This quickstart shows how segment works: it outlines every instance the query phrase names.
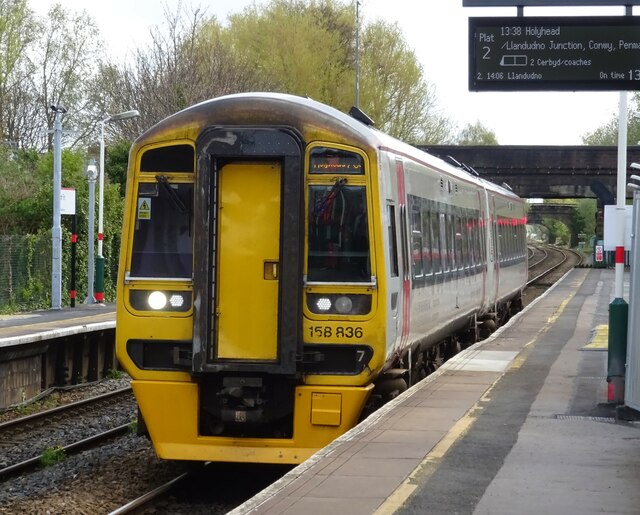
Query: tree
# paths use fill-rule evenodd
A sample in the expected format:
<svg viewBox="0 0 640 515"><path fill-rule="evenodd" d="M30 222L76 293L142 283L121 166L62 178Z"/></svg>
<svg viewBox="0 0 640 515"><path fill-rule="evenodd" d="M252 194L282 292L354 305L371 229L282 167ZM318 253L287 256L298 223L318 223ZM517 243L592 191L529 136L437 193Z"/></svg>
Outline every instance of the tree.
<svg viewBox="0 0 640 515"><path fill-rule="evenodd" d="M618 143L618 115L614 115L609 122L590 133L585 134L582 139L585 145L605 145L616 146ZM640 120L635 115L640 114L640 93L635 93L629 103L628 115L627 142L630 145L636 145L640 138Z"/></svg>
<svg viewBox="0 0 640 515"><path fill-rule="evenodd" d="M20 130L22 126L18 106L22 104L24 83L30 70L29 61L27 57L27 49L33 42L36 36L36 25L33 13L28 9L26 0L0 0L0 129L3 142L15 147L20 145Z"/></svg>
<svg viewBox="0 0 640 515"><path fill-rule="evenodd" d="M66 138L71 146L87 140L101 115L90 96L91 77L95 74L101 45L96 24L85 11L75 13L64 10L60 4L56 4L50 10L47 16L41 23L41 37L38 42L39 48L34 57L38 65L38 71L31 85L34 92L37 114L46 120L46 135L39 134L39 139L46 138L46 148L52 150L52 134L48 131L53 127L54 113L50 108L51 105L63 105L67 111L65 118L66 128L74 128L76 133ZM39 146L33 142L34 148Z"/></svg>
<svg viewBox="0 0 640 515"><path fill-rule="evenodd" d="M597 200L592 198L585 198L576 200L576 213L575 228L576 234L584 233L586 237L587 241L593 236L595 235L597 204Z"/></svg>
<svg viewBox="0 0 640 515"><path fill-rule="evenodd" d="M89 90L98 59L100 44L97 26L85 12L79 13L64 10L59 4L52 7L46 17L38 18L26 6L25 0L0 0L0 129L4 141L15 147L41 150L52 149L53 114L50 105L63 105L67 111L65 129L75 129L74 134L66 133L65 138L67 144L73 146L88 139L98 117L91 101Z"/></svg>
<svg viewBox="0 0 640 515"><path fill-rule="evenodd" d="M498 142L495 133L491 130L487 128L479 121L474 124L467 124L457 137L457 144L462 145L498 145Z"/></svg>
<svg viewBox="0 0 640 515"><path fill-rule="evenodd" d="M106 149L105 164L105 171L110 182L118 187L121 197L124 197L126 184L128 160L131 143L129 140L121 140L114 142Z"/></svg>
<svg viewBox="0 0 640 515"><path fill-rule="evenodd" d="M356 50L355 45L355 10L353 5L341 4L331 0L298 1L294 0L274 0L266 5L248 7L243 13L232 16L225 34L232 47L246 57L253 67L261 72L268 82L275 84L278 91L310 97L347 112L354 103ZM360 106L375 122L380 129L398 138L413 143L433 143L445 141L450 137L451 123L438 111L435 89L425 80L422 69L414 52L410 49L397 25L378 20L364 26L359 57L360 78L359 82Z"/></svg>
<svg viewBox="0 0 640 515"><path fill-rule="evenodd" d="M206 18L200 10L190 12L179 9L176 13L165 12L165 22L163 27L156 27L151 31L152 41L149 47L137 50L132 64L118 64L107 62L103 64L96 82L96 89L102 92L104 101L102 107L103 112L117 112L130 109L134 107L140 111L140 119L118 127L121 136L132 140L139 134L139 128L149 127L168 116L191 105L220 95L260 88L265 83L260 81L255 70L222 41L221 27L214 18Z"/></svg>
<svg viewBox="0 0 640 515"><path fill-rule="evenodd" d="M38 177L37 162L38 158L36 152L10 149L6 146L0 144L0 235L32 233L42 227L42 211L46 209L42 200L41 187L42 180Z"/></svg>
<svg viewBox="0 0 640 515"><path fill-rule="evenodd" d="M285 0L274 0L267 5L249 7L242 13L229 17L229 27L225 35L231 47L244 56L263 77L279 91L313 98L344 110L348 109L353 103L354 82L352 53L355 31L355 19L349 7L337 4L330 0L305 2Z"/></svg>
<svg viewBox="0 0 640 515"><path fill-rule="evenodd" d="M437 101L434 88L424 79L422 68L418 61L414 51L409 48L397 24L392 25L382 21L376 21L366 27L363 36L362 61L362 96L364 109L375 121L382 130L400 139L413 143L429 144L444 141L449 135L450 125L437 109Z"/></svg>

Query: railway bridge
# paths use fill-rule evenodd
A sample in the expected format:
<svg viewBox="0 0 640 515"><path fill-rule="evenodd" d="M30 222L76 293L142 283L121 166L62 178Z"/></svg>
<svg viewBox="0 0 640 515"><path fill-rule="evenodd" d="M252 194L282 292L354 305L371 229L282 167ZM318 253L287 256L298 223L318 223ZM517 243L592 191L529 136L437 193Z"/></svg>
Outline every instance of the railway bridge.
<svg viewBox="0 0 640 515"><path fill-rule="evenodd" d="M576 209L574 205L562 204L539 203L535 204L531 204L527 217L529 223L541 224L544 217L549 217L560 220L568 226L570 226L574 220L576 213Z"/></svg>
<svg viewBox="0 0 640 515"><path fill-rule="evenodd" d="M542 224L544 218L551 218L562 221L567 227L571 228L576 216L576 207L568 204L536 203L531 204L527 216L528 223L535 224ZM570 245L572 248L577 246L579 242L578 234L572 231Z"/></svg>
<svg viewBox="0 0 640 515"><path fill-rule="evenodd" d="M617 146L475 146L431 145L418 147L444 159L450 156L457 161L471 166L480 176L498 184L507 183L515 193L524 198L556 199L561 198L598 198L605 204L614 202L617 176ZM640 146L630 146L628 149L627 162L640 162Z"/></svg>

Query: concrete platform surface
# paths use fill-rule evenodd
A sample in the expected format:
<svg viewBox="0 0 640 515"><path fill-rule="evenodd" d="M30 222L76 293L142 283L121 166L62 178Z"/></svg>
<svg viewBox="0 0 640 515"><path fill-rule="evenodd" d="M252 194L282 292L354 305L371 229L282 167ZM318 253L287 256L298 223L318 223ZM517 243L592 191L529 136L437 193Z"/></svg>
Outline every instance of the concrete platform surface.
<svg viewBox="0 0 640 515"><path fill-rule="evenodd" d="M73 308L65 308L58 310L44 310L27 313L8 315L0 315L0 348L10 346L72 335L84 332L115 328L115 304L92 304L86 305L82 304Z"/></svg>
<svg viewBox="0 0 640 515"><path fill-rule="evenodd" d="M612 270L576 269L492 336L455 357L436 372L284 476L281 480L229 513L233 514L418 514L540 514L640 513L640 425L615 419L615 408L606 402L606 347L602 345L602 331L608 323L608 305L612 299L614 274Z"/></svg>

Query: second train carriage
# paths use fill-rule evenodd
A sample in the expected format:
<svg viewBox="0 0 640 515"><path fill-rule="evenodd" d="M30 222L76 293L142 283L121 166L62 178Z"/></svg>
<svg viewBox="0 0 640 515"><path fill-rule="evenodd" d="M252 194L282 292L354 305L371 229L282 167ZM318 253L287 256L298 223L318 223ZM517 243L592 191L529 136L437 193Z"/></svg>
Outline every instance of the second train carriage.
<svg viewBox="0 0 640 515"><path fill-rule="evenodd" d="M137 402L159 457L170 459L299 463L357 423L368 404L397 393L435 367L461 334L468 342L518 307L526 278L525 210L523 201L509 191L482 180L381 133L347 115L313 100L280 94L252 93L223 97L193 106L164 120L139 137L131 148L118 283L117 326L117 356L131 378Z"/></svg>

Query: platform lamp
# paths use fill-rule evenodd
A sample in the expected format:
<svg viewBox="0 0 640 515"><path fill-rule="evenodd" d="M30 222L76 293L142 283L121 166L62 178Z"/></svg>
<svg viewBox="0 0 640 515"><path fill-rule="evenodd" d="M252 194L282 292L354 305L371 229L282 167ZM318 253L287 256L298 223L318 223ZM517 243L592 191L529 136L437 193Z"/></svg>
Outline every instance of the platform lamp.
<svg viewBox="0 0 640 515"><path fill-rule="evenodd" d="M139 116L138 110L130 110L108 116L100 122L100 153L99 176L99 198L98 221L98 255L96 259L96 271L95 294L96 303L104 303L104 260L102 247L103 241L104 185L105 140L104 135L104 128L106 123L109 123L134 118Z"/></svg>
<svg viewBox="0 0 640 515"><path fill-rule="evenodd" d="M88 209L88 255L87 278L87 295L83 304L91 304L95 302L94 293L94 232L95 192L95 183L98 176L98 172L95 164L95 160L91 159L87 167L86 176L89 188Z"/></svg>

